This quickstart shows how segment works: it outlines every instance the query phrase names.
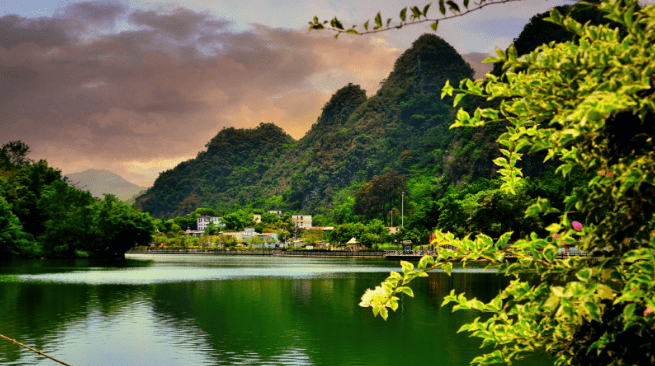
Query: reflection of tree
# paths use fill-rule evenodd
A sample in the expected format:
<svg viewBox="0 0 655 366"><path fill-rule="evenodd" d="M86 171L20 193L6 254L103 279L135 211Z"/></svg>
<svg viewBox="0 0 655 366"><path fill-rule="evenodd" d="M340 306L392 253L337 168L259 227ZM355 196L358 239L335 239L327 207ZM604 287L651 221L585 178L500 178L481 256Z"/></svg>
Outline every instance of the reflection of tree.
<svg viewBox="0 0 655 366"><path fill-rule="evenodd" d="M5 282L0 282L0 292L3 296L0 306L0 322L3 334L38 349L51 348L52 340L61 336L67 327L85 320L93 313L98 311L105 317L110 318L137 301L142 295L142 288L131 285L122 285L102 286L86 284ZM49 260L22 262L20 267L12 268L17 273L38 273L46 270L51 273L53 268L80 269L102 265L111 265L112 263L80 259L76 260ZM0 363L19 361L24 354L19 347L8 342L0 341ZM140 266L149 265L151 262L126 260L129 266L136 265ZM71 361L58 354L51 355L67 362ZM117 261L116 265L125 265Z"/></svg>

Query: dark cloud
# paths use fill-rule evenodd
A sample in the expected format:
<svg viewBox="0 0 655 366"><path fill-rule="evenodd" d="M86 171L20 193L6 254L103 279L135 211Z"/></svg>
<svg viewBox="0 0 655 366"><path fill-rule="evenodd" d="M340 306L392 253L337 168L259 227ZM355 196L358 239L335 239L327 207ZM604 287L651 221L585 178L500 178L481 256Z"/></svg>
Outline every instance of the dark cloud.
<svg viewBox="0 0 655 366"><path fill-rule="evenodd" d="M25 18L11 14L0 17L0 46L9 50L28 42L33 42L42 47L48 47L70 43L71 38L66 29L65 20L46 17L34 18Z"/></svg>
<svg viewBox="0 0 655 366"><path fill-rule="evenodd" d="M359 83L372 92L391 69L400 51L370 42L366 38L335 40L331 35L254 25L251 31L234 32L227 22L185 9L170 11L129 11L121 7L94 2L74 4L62 9L55 17L31 19L10 15L0 18L0 27L5 38L0 47L0 112L0 143L20 139L29 144L35 159L45 158L66 173L93 168L110 169L128 178L137 176L141 185L151 182L159 172L195 155L224 126L253 127L262 122L275 122L296 138L300 138L317 118L323 105L336 90L349 82ZM131 23L145 28L113 33L97 33L81 42L79 37L100 24L109 24L126 14Z"/></svg>
<svg viewBox="0 0 655 366"><path fill-rule="evenodd" d="M53 18L62 18L60 19L77 18L102 23L113 23L117 17L123 14L127 11L126 7L119 3L109 2L94 1L92 2L73 3L61 9L57 9L54 13Z"/></svg>
<svg viewBox="0 0 655 366"><path fill-rule="evenodd" d="M153 11L144 11L138 10L129 15L129 19L133 24L141 26L147 26L155 30L164 35L170 36L177 40L187 40L196 35L210 33L223 30L231 24L227 21L220 21L212 20L208 14L201 14L182 8L178 8L171 14L161 13Z"/></svg>

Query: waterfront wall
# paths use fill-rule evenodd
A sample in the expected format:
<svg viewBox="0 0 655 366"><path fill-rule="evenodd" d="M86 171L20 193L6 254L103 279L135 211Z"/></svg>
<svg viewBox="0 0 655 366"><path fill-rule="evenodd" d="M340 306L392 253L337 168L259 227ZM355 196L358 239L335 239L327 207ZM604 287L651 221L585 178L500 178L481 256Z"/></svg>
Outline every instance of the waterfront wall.
<svg viewBox="0 0 655 366"><path fill-rule="evenodd" d="M287 251L279 250L249 251L232 251L208 249L130 249L125 254L190 254L213 255L225 255L229 256L240 255L279 256L292 257L348 257L371 258L384 258L386 252L382 251L332 251L310 250Z"/></svg>

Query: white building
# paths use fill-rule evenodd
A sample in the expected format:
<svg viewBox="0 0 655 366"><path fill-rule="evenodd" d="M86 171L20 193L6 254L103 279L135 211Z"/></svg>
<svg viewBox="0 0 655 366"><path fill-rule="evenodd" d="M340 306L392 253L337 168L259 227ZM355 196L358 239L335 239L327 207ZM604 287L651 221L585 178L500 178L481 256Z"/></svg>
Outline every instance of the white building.
<svg viewBox="0 0 655 366"><path fill-rule="evenodd" d="M213 222L215 227L219 228L223 227L227 226L222 222L222 217L204 216L202 216L197 218L197 230L202 230L206 229L209 225L210 222Z"/></svg>
<svg viewBox="0 0 655 366"><path fill-rule="evenodd" d="M260 223L262 219L261 215L259 214L253 214L253 221L256 223Z"/></svg>
<svg viewBox="0 0 655 366"><path fill-rule="evenodd" d="M311 228L312 226L312 215L292 215L291 220L294 225L300 228Z"/></svg>
<svg viewBox="0 0 655 366"><path fill-rule="evenodd" d="M279 211L271 210L267 212L270 214L277 214L279 216L283 216L283 212L281 211Z"/></svg>

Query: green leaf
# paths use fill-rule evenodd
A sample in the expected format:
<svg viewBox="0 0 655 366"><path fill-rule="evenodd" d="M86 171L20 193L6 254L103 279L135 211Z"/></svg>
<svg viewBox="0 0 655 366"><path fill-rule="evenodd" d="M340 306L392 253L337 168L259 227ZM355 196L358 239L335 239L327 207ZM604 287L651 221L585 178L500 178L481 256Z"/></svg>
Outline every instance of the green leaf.
<svg viewBox="0 0 655 366"><path fill-rule="evenodd" d="M470 0L464 0L463 3L464 7L467 9L468 9L469 1Z"/></svg>
<svg viewBox="0 0 655 366"><path fill-rule="evenodd" d="M341 22L340 22L336 17L332 19L330 25L331 23L332 27L342 30L344 29L344 28Z"/></svg>
<svg viewBox="0 0 655 366"><path fill-rule="evenodd" d="M402 292L411 297L414 297L414 294L411 288L404 286L406 287L401 287L397 288L396 292L398 293Z"/></svg>
<svg viewBox="0 0 655 366"><path fill-rule="evenodd" d="M634 4L633 6L628 9L628 10L624 15L624 20L628 28L631 28L633 24L633 16L635 8Z"/></svg>
<svg viewBox="0 0 655 366"><path fill-rule="evenodd" d="M453 105L454 107L457 106L457 105L466 94L462 93L458 94L457 94L454 99L454 103Z"/></svg>
<svg viewBox="0 0 655 366"><path fill-rule="evenodd" d="M430 266L434 265L435 262L433 257L429 255L425 255L427 256L423 256L419 262L418 267L418 268L422 269L426 269L429 265Z"/></svg>
<svg viewBox="0 0 655 366"><path fill-rule="evenodd" d="M431 5L431 3L428 3L424 8L422 13L423 15L423 16L427 17L427 13Z"/></svg>
<svg viewBox="0 0 655 366"><path fill-rule="evenodd" d="M400 261L401 266L404 273L406 274L414 270L414 266L412 263L405 261Z"/></svg>
<svg viewBox="0 0 655 366"><path fill-rule="evenodd" d="M380 307L379 312L380 316L386 321L388 317L388 311L386 307Z"/></svg>
<svg viewBox="0 0 655 366"><path fill-rule="evenodd" d="M369 21L367 20L364 25L366 31L367 30L368 32L369 22Z"/></svg>
<svg viewBox="0 0 655 366"><path fill-rule="evenodd" d="M443 270L450 276L452 271L452 262L448 262L443 266Z"/></svg>
<svg viewBox="0 0 655 366"><path fill-rule="evenodd" d="M406 7L402 9L400 13L400 17L401 21L405 22L406 18L407 7Z"/></svg>
<svg viewBox="0 0 655 366"><path fill-rule="evenodd" d="M550 20L554 23L557 24L561 24L562 22L562 16L560 12L555 8L553 8L550 13L550 17L545 19L546 20Z"/></svg>
<svg viewBox="0 0 655 366"><path fill-rule="evenodd" d="M506 53L502 50L498 48L496 48L496 53L498 57L499 61L506 61L507 59Z"/></svg>
<svg viewBox="0 0 655 366"><path fill-rule="evenodd" d="M373 29L376 30L382 27L382 20L380 12L378 12L374 20L376 24L376 27Z"/></svg>
<svg viewBox="0 0 655 366"><path fill-rule="evenodd" d="M518 57L518 54L515 46L513 42L509 47L508 51L509 59L513 61L516 61ZM517 148L517 150L521 150L519 149Z"/></svg>
<svg viewBox="0 0 655 366"><path fill-rule="evenodd" d="M592 344L589 348L586 353L589 354L590 350L591 352L592 350L600 347L601 349L605 344L609 343L609 340L607 331L605 331L601 338Z"/></svg>
<svg viewBox="0 0 655 366"><path fill-rule="evenodd" d="M412 13L412 19L416 19L420 18L421 13L417 6L415 6L411 8Z"/></svg>
<svg viewBox="0 0 655 366"><path fill-rule="evenodd" d="M448 4L451 11L451 12L455 13L459 13L460 11L459 7L455 2L451 0L447 0L446 3Z"/></svg>
<svg viewBox="0 0 655 366"><path fill-rule="evenodd" d="M434 21L436 22L431 23L431 27L435 33L437 31L438 23L438 21Z"/></svg>
<svg viewBox="0 0 655 366"><path fill-rule="evenodd" d="M599 322L601 322L600 310L597 304L593 302L588 301L584 303L584 307L592 318L593 319Z"/></svg>
<svg viewBox="0 0 655 366"><path fill-rule="evenodd" d="M445 1L446 0L439 0L439 9L442 15L444 15L446 14Z"/></svg>

